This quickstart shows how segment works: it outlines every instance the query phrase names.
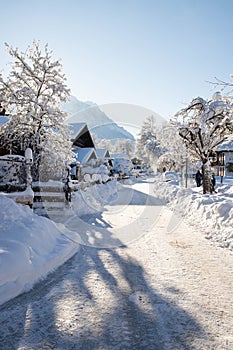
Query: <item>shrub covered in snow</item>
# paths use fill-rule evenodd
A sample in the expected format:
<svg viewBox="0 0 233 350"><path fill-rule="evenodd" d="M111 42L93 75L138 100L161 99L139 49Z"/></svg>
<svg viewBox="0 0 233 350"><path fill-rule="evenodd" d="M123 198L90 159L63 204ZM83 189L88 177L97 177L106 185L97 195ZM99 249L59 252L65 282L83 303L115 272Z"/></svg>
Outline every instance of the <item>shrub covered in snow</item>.
<svg viewBox="0 0 233 350"><path fill-rule="evenodd" d="M3 185L16 185L25 184L26 182L25 162L25 158L23 156L15 155L6 155L0 157L0 184Z"/></svg>
<svg viewBox="0 0 233 350"><path fill-rule="evenodd" d="M113 170L117 173L122 173L126 175L130 175L132 174L133 166L132 162L128 158L118 156L120 157L116 157L113 161Z"/></svg>

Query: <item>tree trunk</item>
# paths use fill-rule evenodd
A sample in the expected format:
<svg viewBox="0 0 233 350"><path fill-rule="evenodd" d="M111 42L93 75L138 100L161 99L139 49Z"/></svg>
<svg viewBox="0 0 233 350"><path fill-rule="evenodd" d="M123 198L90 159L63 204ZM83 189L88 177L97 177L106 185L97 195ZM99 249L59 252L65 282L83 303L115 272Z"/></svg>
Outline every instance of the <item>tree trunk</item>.
<svg viewBox="0 0 233 350"><path fill-rule="evenodd" d="M208 160L207 160L203 162L202 166L203 188L203 194L210 193L212 193L212 185L211 176L211 172Z"/></svg>

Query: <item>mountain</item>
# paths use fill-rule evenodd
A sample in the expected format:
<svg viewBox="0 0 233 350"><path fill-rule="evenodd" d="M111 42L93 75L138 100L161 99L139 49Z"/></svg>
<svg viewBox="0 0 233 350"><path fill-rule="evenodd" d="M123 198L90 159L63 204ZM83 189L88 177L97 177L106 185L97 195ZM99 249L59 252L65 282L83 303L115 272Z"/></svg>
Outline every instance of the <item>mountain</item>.
<svg viewBox="0 0 233 350"><path fill-rule="evenodd" d="M68 123L76 123L85 122L88 126L91 133L95 133L99 139L108 139L112 140L119 139L129 139L133 141L135 140L133 135L123 128L118 125L110 118L94 103L89 101L85 102L80 101L75 97L71 95L70 101L66 103L61 106L62 110L68 113Z"/></svg>

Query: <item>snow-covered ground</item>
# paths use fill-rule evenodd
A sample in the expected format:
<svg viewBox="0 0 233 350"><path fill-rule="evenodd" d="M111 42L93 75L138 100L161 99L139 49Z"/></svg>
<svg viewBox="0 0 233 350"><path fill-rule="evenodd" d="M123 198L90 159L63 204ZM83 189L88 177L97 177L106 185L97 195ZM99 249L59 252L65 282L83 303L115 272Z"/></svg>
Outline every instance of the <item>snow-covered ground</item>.
<svg viewBox="0 0 233 350"><path fill-rule="evenodd" d="M27 206L16 204L13 199L8 198L4 195L0 195L0 262L1 266L0 273L0 304L29 289L37 282L72 256L77 250L77 245L67 238L65 234L65 230L61 231L51 220L38 216Z"/></svg>
<svg viewBox="0 0 233 350"><path fill-rule="evenodd" d="M27 206L15 203L15 201L4 194L0 194L0 300L0 305L23 292L30 290L35 283L44 278L52 271L61 265L77 252L80 243L79 232L79 228L71 232L63 224L57 224L51 220L37 215ZM108 184L92 186L84 192L78 191L74 198L72 203L73 209L68 211L79 216L96 212L101 211L103 206L116 191L117 186L116 182L109 182ZM66 220L66 212L61 213L60 221Z"/></svg>
<svg viewBox="0 0 233 350"><path fill-rule="evenodd" d="M82 350L133 350L188 350L233 350L233 307L232 303L233 255L229 249L222 249L205 238L201 230L197 230L175 216L173 212L157 198L154 192L154 179L119 186L118 192L106 199L107 204L97 214L94 210L100 200L94 201L93 196L98 197L107 187L91 188L81 203L83 214L86 205L88 214L82 217L87 224L85 228L75 215L66 219L65 215L61 220L60 229L65 225L71 228L70 237L78 240L78 233L82 230L80 239L85 243L73 257L28 293L23 294L0 307L0 348L6 350L71 349ZM108 184L109 194L114 189L113 185ZM89 204L89 195L92 199L91 208ZM115 244L114 249L108 247Z"/></svg>
<svg viewBox="0 0 233 350"><path fill-rule="evenodd" d="M60 223L56 223L46 218L35 215L29 207L17 204L11 199L0 193L0 261L1 265L0 276L0 304L32 288L35 283L42 279L76 253L79 248L80 244L110 247L117 244L116 236L107 237L100 231L106 229L106 223L97 214L102 212L106 204L122 199L117 197L117 188L119 184L113 181L106 184L89 187L85 192L78 191L72 201L71 216L67 219L65 215L60 217ZM204 195L200 193L201 189L193 188L184 189L171 182L165 183L154 178L154 195L159 198L164 199L168 202L169 207L179 214L170 218L166 230L171 231L179 225L183 218L200 229L208 238L218 242L221 246L233 249L233 187L230 179L224 179L224 185L217 184L217 193L212 195ZM147 202L141 202L142 195L139 202L134 190L134 198L131 198L130 181L128 181L128 198L137 204L137 211L138 219L130 226L134 213L127 212L127 216L123 210L121 216L129 223L123 227L118 221L119 228L117 234L122 242L126 243L130 240L136 239L141 234L141 230L148 230L148 225L145 217L152 217L153 213L148 213L150 207ZM98 229L87 224L82 220L78 220L82 216L87 216L96 212L96 220L99 227L99 240L92 238L94 231ZM117 210L115 217L119 221ZM132 238L129 233L129 226L132 233ZM85 235L88 230L89 237ZM68 222L64 226L64 221ZM113 209L116 210L116 204Z"/></svg>
<svg viewBox="0 0 233 350"><path fill-rule="evenodd" d="M197 188L195 185L194 180L189 183L189 188L187 189L180 187L177 182L162 182L159 177L155 179L154 192L158 198L165 199L169 206L176 214L174 217L175 219L170 221L169 229L170 231L180 223L177 219L177 213L182 221L183 219L190 224L201 230L206 237L207 238L218 243L222 247L233 250L233 178L224 178L222 185L220 182L220 178L217 177L216 193L203 195L202 191L202 187Z"/></svg>

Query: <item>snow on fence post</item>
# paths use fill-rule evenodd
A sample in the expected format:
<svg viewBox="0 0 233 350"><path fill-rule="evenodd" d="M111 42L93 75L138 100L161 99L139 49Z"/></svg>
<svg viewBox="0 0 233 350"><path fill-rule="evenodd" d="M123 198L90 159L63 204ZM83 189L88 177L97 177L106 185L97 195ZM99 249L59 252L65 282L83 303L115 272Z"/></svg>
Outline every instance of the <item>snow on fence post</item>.
<svg viewBox="0 0 233 350"><path fill-rule="evenodd" d="M33 163L33 157L31 148L27 148L25 151L26 168L26 181L27 189L29 186L30 188L32 184L31 167Z"/></svg>
<svg viewBox="0 0 233 350"><path fill-rule="evenodd" d="M26 190L19 195L16 199L16 202L29 205L32 209L34 194L34 193L32 189L32 180L31 169L33 161L32 149L28 148L25 150L25 154L26 172Z"/></svg>

